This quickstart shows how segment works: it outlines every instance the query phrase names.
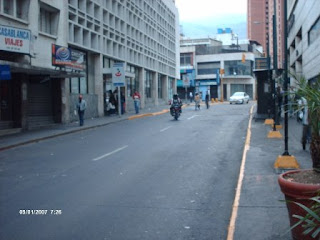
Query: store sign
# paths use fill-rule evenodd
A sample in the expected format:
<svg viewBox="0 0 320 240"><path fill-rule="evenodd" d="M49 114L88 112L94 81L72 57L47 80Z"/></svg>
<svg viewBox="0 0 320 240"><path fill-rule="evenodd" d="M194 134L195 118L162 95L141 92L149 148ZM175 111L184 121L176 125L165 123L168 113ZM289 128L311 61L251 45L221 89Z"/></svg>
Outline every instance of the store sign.
<svg viewBox="0 0 320 240"><path fill-rule="evenodd" d="M267 70L268 68L268 59L266 58L256 58L255 61L255 70Z"/></svg>
<svg viewBox="0 0 320 240"><path fill-rule="evenodd" d="M67 67L76 70L85 70L86 68L86 54L83 52L70 48L52 44L52 65L54 66Z"/></svg>
<svg viewBox="0 0 320 240"><path fill-rule="evenodd" d="M0 50L12 52L14 52L26 54L30 54L30 47L31 31L26 29L22 29L8 26L0 25Z"/></svg>
<svg viewBox="0 0 320 240"><path fill-rule="evenodd" d="M0 80L9 80L11 79L11 75L10 66L8 65L0 65Z"/></svg>
<svg viewBox="0 0 320 240"><path fill-rule="evenodd" d="M125 78L124 63L122 62L117 62L119 63L114 63L112 70L112 81L114 86L125 86Z"/></svg>

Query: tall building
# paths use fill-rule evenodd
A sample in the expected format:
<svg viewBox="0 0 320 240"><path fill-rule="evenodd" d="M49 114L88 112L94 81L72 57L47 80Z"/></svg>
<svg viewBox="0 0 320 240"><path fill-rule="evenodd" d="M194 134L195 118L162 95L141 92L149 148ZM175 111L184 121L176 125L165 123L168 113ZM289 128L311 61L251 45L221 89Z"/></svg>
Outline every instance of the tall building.
<svg viewBox="0 0 320 240"><path fill-rule="evenodd" d="M156 105L162 102L166 102L176 90L176 80L179 76L179 22L178 11L173 0L63 0L59 1L43 0L0 0L0 59L1 79L0 83L1 95L0 123L4 128L13 127L27 129L43 124L64 123L77 120L77 116L73 114L79 93L89 103L85 116L89 118L103 116L106 112L108 106L107 102L110 91L114 91L116 84L121 86L121 92L125 96L127 110L133 109L132 95L134 88L138 90L142 97L141 107ZM124 77L116 79L112 75L116 65Z"/></svg>
<svg viewBox="0 0 320 240"><path fill-rule="evenodd" d="M265 53L266 53L268 43L269 23L269 11L268 13L269 7L268 0L248 0L247 5L247 35L249 40L253 40L259 42L263 48Z"/></svg>
<svg viewBox="0 0 320 240"><path fill-rule="evenodd" d="M254 40L258 42L262 45L266 56L268 53L271 58L271 68L273 68L273 64L276 63L278 69L282 69L284 60L284 19L283 12L284 0L248 0L248 8L247 21L248 37L250 40ZM276 27L274 32L274 26L273 22L275 19L275 25ZM274 59L274 50L276 53L276 59Z"/></svg>
<svg viewBox="0 0 320 240"><path fill-rule="evenodd" d="M304 76L307 80L311 81L320 75L320 0L309 0L305 1L291 0L288 3L288 50L289 54L288 61L288 66L291 72L296 74L299 76ZM293 87L295 83L292 78L290 83Z"/></svg>

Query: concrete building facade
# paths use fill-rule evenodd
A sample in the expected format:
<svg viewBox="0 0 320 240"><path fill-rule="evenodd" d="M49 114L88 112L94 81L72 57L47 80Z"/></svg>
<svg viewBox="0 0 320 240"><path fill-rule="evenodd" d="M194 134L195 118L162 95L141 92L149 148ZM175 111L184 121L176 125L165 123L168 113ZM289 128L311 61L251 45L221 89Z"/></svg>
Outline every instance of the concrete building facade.
<svg viewBox="0 0 320 240"><path fill-rule="evenodd" d="M124 71L125 81L121 88L121 92L125 97L127 111L133 110L132 94L134 89L138 90L142 96L141 104L142 108L166 102L176 90L176 80L179 76L179 20L178 11L173 0L63 0L59 1L41 0L0 0L0 65L3 72L9 72L9 77L4 75L0 81L1 91L0 99L1 103L0 121L3 129L12 127L26 129L54 123L65 123L78 120L74 114L75 106L80 93L87 102L88 106L85 116L87 118L104 116L107 112L109 92L115 90L115 86L112 81L112 73L115 63L121 63Z"/></svg>
<svg viewBox="0 0 320 240"><path fill-rule="evenodd" d="M295 0L290 0L288 3L288 50L289 54L288 61L290 72L297 74L299 76L303 76L309 80L316 78L320 75L320 5L320 1L316 0L301 1ZM292 78L290 84L294 87L294 81Z"/></svg>

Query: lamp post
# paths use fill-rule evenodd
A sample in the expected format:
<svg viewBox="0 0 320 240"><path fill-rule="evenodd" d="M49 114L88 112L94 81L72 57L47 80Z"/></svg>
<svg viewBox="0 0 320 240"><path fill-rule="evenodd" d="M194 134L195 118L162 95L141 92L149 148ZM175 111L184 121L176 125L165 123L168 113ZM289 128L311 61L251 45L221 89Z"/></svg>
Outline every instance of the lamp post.
<svg viewBox="0 0 320 240"><path fill-rule="evenodd" d="M280 156L278 156L278 157L274 164L275 169L279 171L279 169L295 169L299 168L299 165L295 157L290 155L289 153L288 146L288 93L287 95L288 89L289 80L288 77L288 64L287 43L288 32L287 23L287 0L284 0L283 16L284 18L284 48L285 52L284 59L284 90L285 94L284 99L284 126L285 136L284 140L285 146L284 153Z"/></svg>

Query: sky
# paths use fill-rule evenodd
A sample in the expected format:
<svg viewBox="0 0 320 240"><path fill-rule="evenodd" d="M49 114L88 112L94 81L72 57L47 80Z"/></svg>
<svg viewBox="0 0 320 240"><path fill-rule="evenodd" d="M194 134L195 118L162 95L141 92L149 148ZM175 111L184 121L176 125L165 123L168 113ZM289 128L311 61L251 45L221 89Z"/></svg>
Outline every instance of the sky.
<svg viewBox="0 0 320 240"><path fill-rule="evenodd" d="M217 32L217 28L226 28L230 27L234 33L238 34L239 39L245 39L247 34L246 32L247 0L176 0L176 5L178 9L179 13L180 21L180 25L182 25L182 31L186 37L203 37L214 36Z"/></svg>

